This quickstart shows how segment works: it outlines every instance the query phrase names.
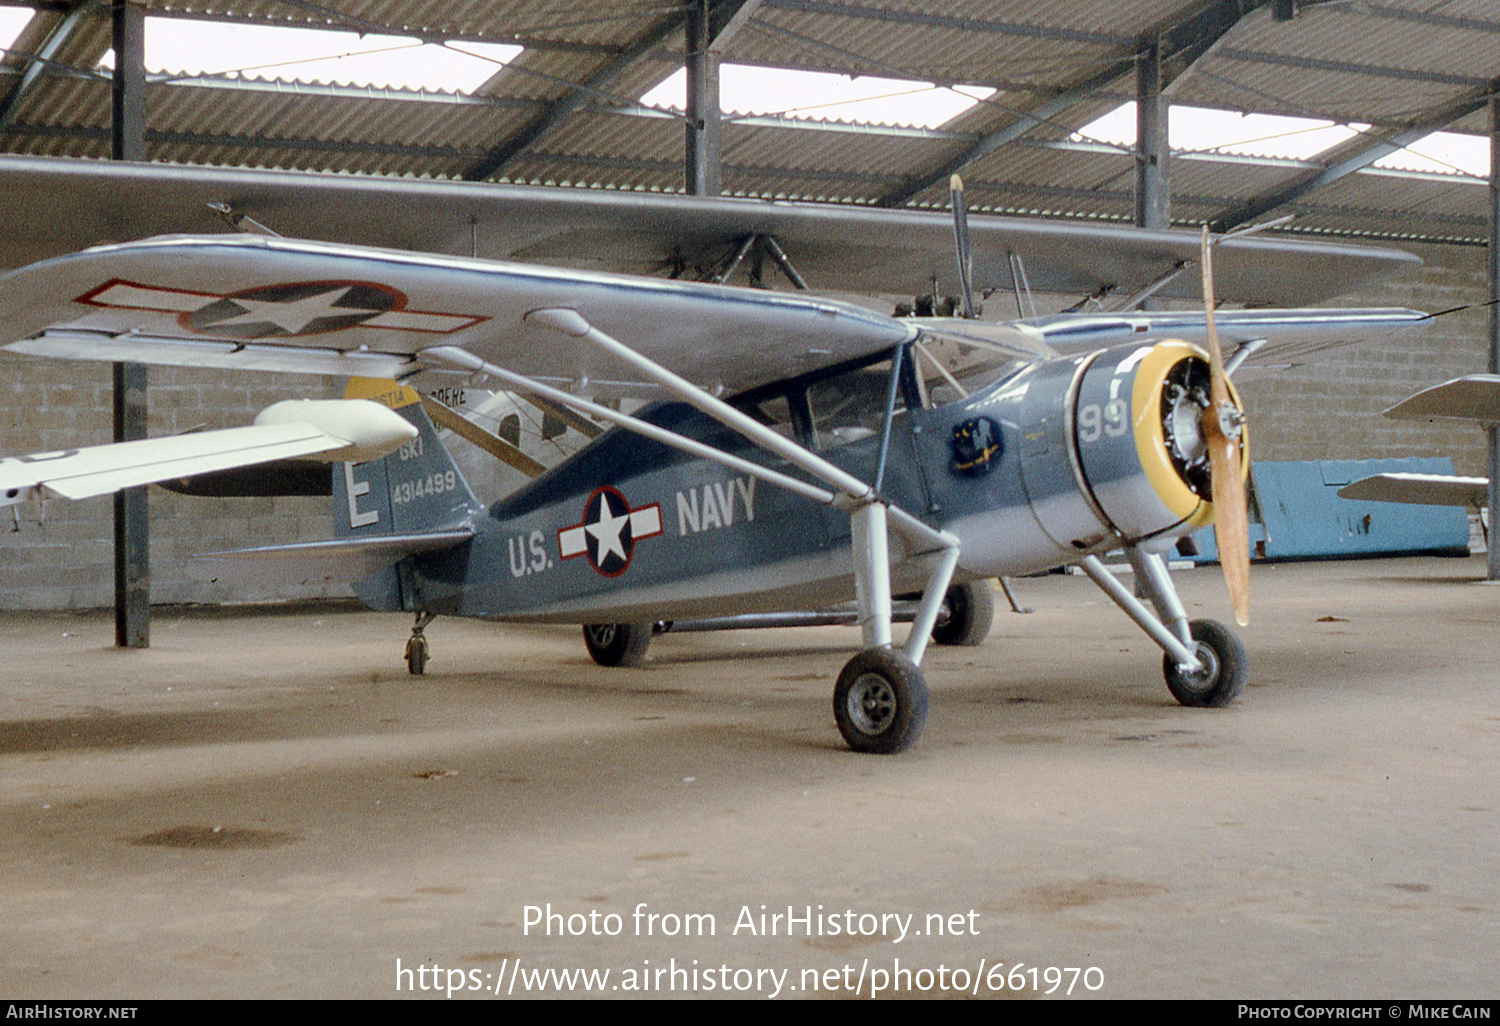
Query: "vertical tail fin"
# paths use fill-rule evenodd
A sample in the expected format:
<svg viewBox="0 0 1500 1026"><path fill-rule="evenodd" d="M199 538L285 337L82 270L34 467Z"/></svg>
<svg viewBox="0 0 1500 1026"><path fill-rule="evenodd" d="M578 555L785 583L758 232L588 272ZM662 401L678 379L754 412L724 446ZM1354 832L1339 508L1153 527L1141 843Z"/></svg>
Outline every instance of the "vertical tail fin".
<svg viewBox="0 0 1500 1026"><path fill-rule="evenodd" d="M362 398L381 403L401 415L418 429L419 436L381 459L359 464L336 465L333 476L335 534L341 537L420 533L454 525L482 507L439 437L422 405L420 395L411 387L387 380L352 378L346 389L344 398Z"/></svg>

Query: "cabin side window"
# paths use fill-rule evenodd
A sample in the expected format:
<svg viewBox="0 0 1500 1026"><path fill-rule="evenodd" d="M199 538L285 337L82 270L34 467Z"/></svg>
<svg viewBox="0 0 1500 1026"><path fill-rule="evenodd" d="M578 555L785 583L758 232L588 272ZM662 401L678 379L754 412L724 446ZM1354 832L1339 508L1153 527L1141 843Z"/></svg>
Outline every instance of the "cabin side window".
<svg viewBox="0 0 1500 1026"><path fill-rule="evenodd" d="M792 404L786 394L777 394L745 406L744 410L759 423L794 441L799 441L792 410Z"/></svg>
<svg viewBox="0 0 1500 1026"><path fill-rule="evenodd" d="M816 448L827 449L879 435L883 429L890 386L891 360L885 359L815 381L808 386L807 395ZM897 387L894 411L899 418L906 410L906 389Z"/></svg>

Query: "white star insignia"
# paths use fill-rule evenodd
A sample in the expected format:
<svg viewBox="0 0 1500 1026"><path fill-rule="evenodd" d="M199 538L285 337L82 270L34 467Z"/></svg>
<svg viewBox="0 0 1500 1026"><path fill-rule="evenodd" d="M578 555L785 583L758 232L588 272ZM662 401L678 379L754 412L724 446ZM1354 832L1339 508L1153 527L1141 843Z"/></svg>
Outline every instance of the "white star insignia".
<svg viewBox="0 0 1500 1026"><path fill-rule="evenodd" d="M585 525L585 530L597 540L599 546L596 561L602 564L611 552L616 553L622 561L628 558L622 541L621 534L624 527L630 520L630 514L616 515L610 506L607 495L601 497L599 519L593 523Z"/></svg>
<svg viewBox="0 0 1500 1026"><path fill-rule="evenodd" d="M318 320L330 317L358 316L363 313L373 314L381 311L352 308L337 308L336 305L353 289L345 287L315 294L293 302L278 302L232 297L228 300L247 312L232 318L215 321L209 326L214 329L260 323L271 323L288 334L296 335Z"/></svg>

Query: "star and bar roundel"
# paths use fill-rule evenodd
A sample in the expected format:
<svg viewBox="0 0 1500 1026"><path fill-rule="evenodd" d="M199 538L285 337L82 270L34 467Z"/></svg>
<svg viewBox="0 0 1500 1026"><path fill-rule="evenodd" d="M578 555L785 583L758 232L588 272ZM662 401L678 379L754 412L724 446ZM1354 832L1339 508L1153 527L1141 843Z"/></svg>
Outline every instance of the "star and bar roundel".
<svg viewBox="0 0 1500 1026"><path fill-rule="evenodd" d="M620 491L612 486L602 486L594 491L587 500L582 522L558 531L560 555L564 560L584 555L595 570L606 577L617 577L627 569L633 557L636 542L663 533L660 505L655 503L633 509Z"/></svg>
<svg viewBox="0 0 1500 1026"><path fill-rule="evenodd" d="M449 334L488 320L487 316L409 309L406 293L387 285L359 280L298 281L262 286L221 294L176 289L115 278L77 298L78 303L106 309L148 311L174 316L181 328L199 335L229 339L272 339L313 336L359 327L430 334Z"/></svg>

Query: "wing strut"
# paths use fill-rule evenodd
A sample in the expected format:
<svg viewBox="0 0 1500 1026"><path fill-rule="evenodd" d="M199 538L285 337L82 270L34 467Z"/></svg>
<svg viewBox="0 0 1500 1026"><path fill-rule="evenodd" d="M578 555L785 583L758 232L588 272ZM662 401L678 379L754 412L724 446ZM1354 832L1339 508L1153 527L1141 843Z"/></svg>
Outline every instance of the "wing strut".
<svg viewBox="0 0 1500 1026"><path fill-rule="evenodd" d="M526 318L573 337L583 338L636 369L685 402L828 486L823 488L780 473L679 434L611 410L497 367L458 347L442 346L421 351L422 358L489 374L648 437L850 513L859 616L866 649L891 647L890 557L888 527L913 546L913 554L935 557L904 652L914 665L920 662L960 555L957 537L935 529L906 511L890 505L874 488L595 328L575 310L554 308L531 311Z"/></svg>

